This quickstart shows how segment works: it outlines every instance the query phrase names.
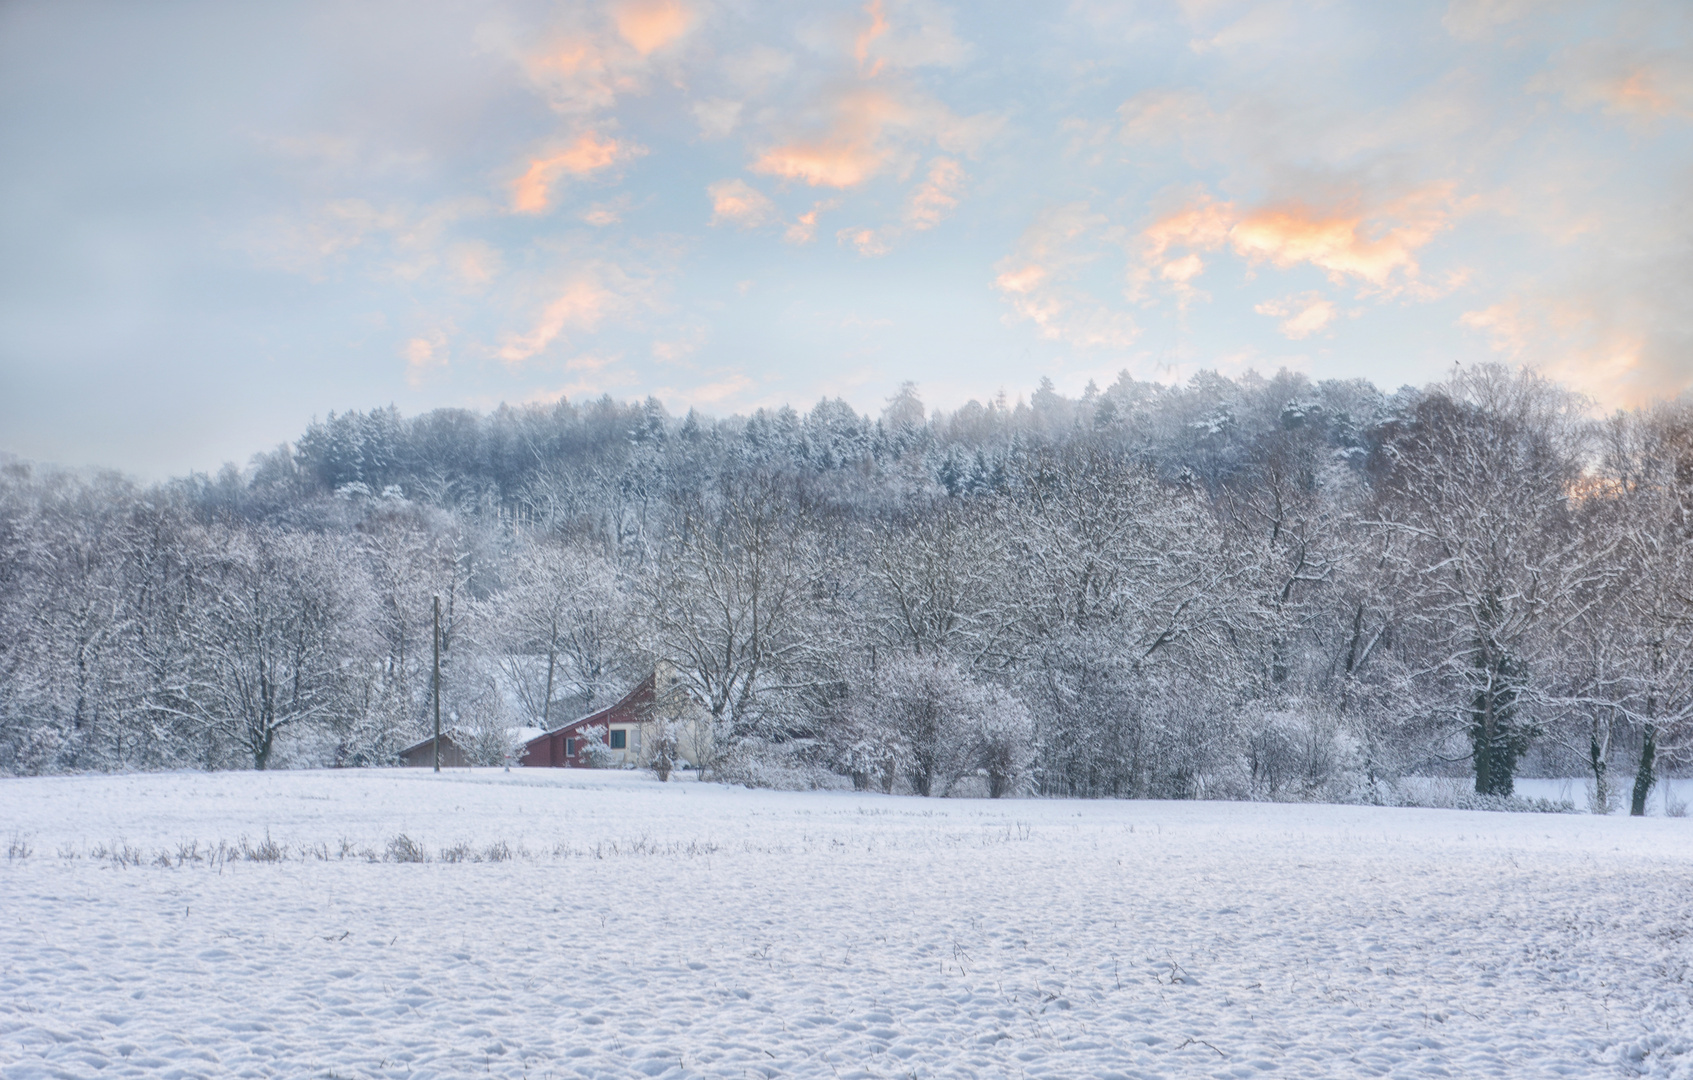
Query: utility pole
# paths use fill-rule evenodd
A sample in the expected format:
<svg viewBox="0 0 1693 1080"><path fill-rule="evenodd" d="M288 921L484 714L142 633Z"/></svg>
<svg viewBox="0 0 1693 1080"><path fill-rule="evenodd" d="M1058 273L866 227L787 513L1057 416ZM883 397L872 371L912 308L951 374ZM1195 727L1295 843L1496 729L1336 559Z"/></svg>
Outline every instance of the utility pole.
<svg viewBox="0 0 1693 1080"><path fill-rule="evenodd" d="M433 671L432 688L434 727L434 771L439 774L441 752L440 683L440 601L438 595L433 598Z"/></svg>

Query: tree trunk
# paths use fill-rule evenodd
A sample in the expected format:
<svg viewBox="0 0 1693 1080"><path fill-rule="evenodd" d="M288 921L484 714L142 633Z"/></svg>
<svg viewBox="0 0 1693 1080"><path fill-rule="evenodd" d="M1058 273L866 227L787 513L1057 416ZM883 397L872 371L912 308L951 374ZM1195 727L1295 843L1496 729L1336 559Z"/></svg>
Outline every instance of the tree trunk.
<svg viewBox="0 0 1693 1080"><path fill-rule="evenodd" d="M1655 782L1656 726L1654 722L1648 721L1645 727L1642 747L1631 799L1631 816L1644 816L1646 811L1646 800Z"/></svg>
<svg viewBox="0 0 1693 1080"><path fill-rule="evenodd" d="M546 686L543 704L542 725L543 730L551 731L550 718L550 704L553 692L557 652L555 648L549 647Z"/></svg>
<svg viewBox="0 0 1693 1080"><path fill-rule="evenodd" d="M1596 731L1590 733L1590 745L1589 749L1590 767L1595 779L1594 802L1599 812L1608 814L1611 806L1608 772L1608 763L1605 752L1601 747ZM1599 721L1595 719L1593 723L1596 730Z"/></svg>
<svg viewBox="0 0 1693 1080"><path fill-rule="evenodd" d="M1647 798L1655 782L1655 765L1657 726L1655 721L1656 705L1656 681L1662 670L1662 641L1654 641L1652 663L1654 686L1648 695L1642 747L1632 792L1630 816L1645 816Z"/></svg>

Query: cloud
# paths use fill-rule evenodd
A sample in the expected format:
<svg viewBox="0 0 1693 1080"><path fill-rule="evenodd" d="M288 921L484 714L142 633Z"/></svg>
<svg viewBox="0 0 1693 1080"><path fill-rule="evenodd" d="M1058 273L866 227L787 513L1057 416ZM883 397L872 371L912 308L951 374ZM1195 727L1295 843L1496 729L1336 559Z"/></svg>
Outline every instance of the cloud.
<svg viewBox="0 0 1693 1080"><path fill-rule="evenodd" d="M758 384L752 377L741 371L726 371L715 373L719 376L711 382L701 383L682 391L666 393L664 397L676 396L693 405L717 405L741 395Z"/></svg>
<svg viewBox="0 0 1693 1080"><path fill-rule="evenodd" d="M401 354L406 361L408 384L414 389L419 388L430 371L449 366L448 328L436 328L406 342L401 349Z"/></svg>
<svg viewBox="0 0 1693 1080"><path fill-rule="evenodd" d="M869 23L856 37L853 54L861 73L871 77L879 72L881 65L880 60L872 69L865 71L871 47L875 41L886 33L888 26L884 11L883 0L870 0L864 10L869 19Z"/></svg>
<svg viewBox="0 0 1693 1080"><path fill-rule="evenodd" d="M853 246L861 256L876 257L887 254L890 249L889 238L873 229L861 227L849 227L837 231L837 240L840 244Z"/></svg>
<svg viewBox="0 0 1693 1080"><path fill-rule="evenodd" d="M1217 250L1227 241L1234 215L1233 207L1202 195L1196 200L1157 220L1143 231L1147 263L1162 281L1169 283L1176 297L1179 309L1184 311L1195 302L1206 297L1192 282L1204 272L1206 264L1197 252ZM1148 276L1142 267L1131 270L1132 293L1138 296ZM1189 248L1184 254L1170 254L1171 247Z"/></svg>
<svg viewBox="0 0 1693 1080"><path fill-rule="evenodd" d="M587 208L581 215L581 221L596 228L604 228L621 223L628 201L625 196L611 201L596 203Z"/></svg>
<svg viewBox="0 0 1693 1080"><path fill-rule="evenodd" d="M784 240L789 243L798 245L809 243L814 237L820 213L836 208L838 204L835 200L824 200L814 204L810 210L800 215L785 229Z"/></svg>
<svg viewBox="0 0 1693 1080"><path fill-rule="evenodd" d="M450 251L453 268L461 284L469 288L480 288L491 283L501 272L502 259L499 250L484 241L477 240L457 244Z"/></svg>
<svg viewBox="0 0 1693 1080"><path fill-rule="evenodd" d="M775 202L762 192L738 177L713 183L707 189L713 203L712 225L731 224L744 229L756 229L782 224L782 214ZM804 244L813 240L820 214L837 206L836 200L823 200L785 226L782 238L790 244Z"/></svg>
<svg viewBox="0 0 1693 1080"><path fill-rule="evenodd" d="M1633 407L1687 390L1693 383L1693 373L1686 357L1693 351L1693 318L1665 305L1665 297L1649 295L1652 286L1622 282L1521 292L1488 306L1463 313L1460 325L1485 335L1491 348L1503 358L1529 365L1610 407Z"/></svg>
<svg viewBox="0 0 1693 1080"><path fill-rule="evenodd" d="M1024 233L1014 254L996 264L994 287L1006 296L1015 319L1033 321L1042 337L1085 348L1126 348L1140 334L1133 318L1106 305L1077 281L1085 269L1099 257L1101 245L1114 246L1117 238L1106 217L1091 210L1087 203L1072 203L1047 209Z"/></svg>
<svg viewBox="0 0 1693 1080"><path fill-rule="evenodd" d="M625 0L607 9L597 4L555 5L546 29L491 20L479 26L476 37L482 48L509 56L518 66L529 84L553 111L581 122L614 109L619 97L646 89L656 58L689 36L699 20L696 10L683 0Z"/></svg>
<svg viewBox="0 0 1693 1080"><path fill-rule="evenodd" d="M910 115L903 103L885 91L863 89L847 93L833 103L831 122L826 131L816 138L796 140L767 149L753 163L751 171L817 186L844 188L857 187L883 170L892 154L884 139L889 128L906 124Z"/></svg>
<svg viewBox="0 0 1693 1080"><path fill-rule="evenodd" d="M1529 90L1560 94L1568 107L1578 110L1597 108L1607 115L1618 117L1635 125L1650 128L1662 120L1693 117L1693 49L1671 52L1655 48L1635 47L1611 40L1587 44L1562 54L1552 68L1530 80Z"/></svg>
<svg viewBox="0 0 1693 1080"><path fill-rule="evenodd" d="M689 356L699 349L708 335L707 329L699 324L683 329L676 337L665 340L654 340L651 347L652 356L662 363L673 364L681 364Z"/></svg>
<svg viewBox="0 0 1693 1080"><path fill-rule="evenodd" d="M857 68L856 79L830 86L811 109L799 116L779 115L776 127L787 119L790 128L756 154L751 171L817 187L855 188L888 171L905 177L920 159L917 149L931 145L948 154L976 155L1001 127L1002 119L987 113L962 118L899 74L917 66L957 63L966 52L952 34L949 14L923 4L905 5L899 22L887 11L884 0L872 0L864 9L865 22L853 31L851 53Z"/></svg>
<svg viewBox="0 0 1693 1080"><path fill-rule="evenodd" d="M532 159L527 171L512 184L512 208L515 212L532 214L545 212L549 205L551 187L562 175L586 176L610 167L620 161L644 152L639 148L620 144L614 139L602 138L590 131L580 135L568 146L545 157Z"/></svg>
<svg viewBox="0 0 1693 1080"><path fill-rule="evenodd" d="M625 299L602 284L594 274L585 273L564 285L543 308L528 333L503 335L496 356L508 365L518 365L545 351L568 330L593 331L606 316L624 308L627 303Z"/></svg>
<svg viewBox="0 0 1693 1080"><path fill-rule="evenodd" d="M781 141L761 152L750 167L754 172L817 186L854 188L887 171L906 173L919 159L915 149L930 144L950 154L974 155L999 130L999 118L986 114L961 118L943 105L908 88L858 87L837 94L822 103L823 122L815 134Z"/></svg>
<svg viewBox="0 0 1693 1080"><path fill-rule="evenodd" d="M394 209L380 209L367 200L354 198L328 201L311 210L301 219L273 218L253 234L246 247L262 263L292 272L320 276L326 264L340 259L374 235L395 230L404 224L404 216Z"/></svg>
<svg viewBox="0 0 1693 1080"><path fill-rule="evenodd" d="M1254 309L1256 313L1280 319L1279 331L1290 340L1301 340L1321 331L1330 325L1337 316L1337 309L1333 303L1313 291L1257 304Z"/></svg>
<svg viewBox="0 0 1693 1080"><path fill-rule="evenodd" d="M695 20L693 11L678 0L638 0L618 6L614 12L614 20L620 36L641 56L645 57L678 41L690 30Z"/></svg>
<svg viewBox="0 0 1693 1080"><path fill-rule="evenodd" d="M771 199L739 178L715 182L707 188L713 204L712 226L727 223L743 228L758 228L777 221L781 213Z"/></svg>
<svg viewBox="0 0 1693 1080"><path fill-rule="evenodd" d="M295 219L273 217L247 238L246 248L260 263L320 280L329 267L348 261L356 252L363 256L357 266L369 279L416 282L445 265L460 285L476 287L490 279L499 267L498 252L480 240L453 241L454 227L490 214L491 208L482 198L447 199L420 207L397 205L379 206L363 198L335 199L317 206Z"/></svg>
<svg viewBox="0 0 1693 1080"><path fill-rule="evenodd" d="M787 51L766 45L754 45L724 58L717 65L719 74L744 97L755 97L764 95L795 69L795 57Z"/></svg>
<svg viewBox="0 0 1693 1080"><path fill-rule="evenodd" d="M889 71L910 70L925 67L953 67L965 62L971 50L955 34L952 12L946 7L923 0L898 0L890 6L883 0L872 0L862 9L863 23L853 35L852 53L861 77L871 78Z"/></svg>
<svg viewBox="0 0 1693 1080"><path fill-rule="evenodd" d="M1213 52L1232 52L1278 44L1280 40L1291 36L1294 31L1294 8L1284 1L1252 4L1242 16L1208 36L1193 38L1189 43L1191 50L1198 54ZM1189 5L1190 10L1207 7L1211 5Z"/></svg>
<svg viewBox="0 0 1693 1080"><path fill-rule="evenodd" d="M1224 244L1237 217L1234 206L1229 203L1221 203L1202 193L1197 199L1157 220L1143 231L1149 258L1160 262L1171 247L1182 246L1204 250L1215 250Z"/></svg>
<svg viewBox="0 0 1693 1080"><path fill-rule="evenodd" d="M1533 333L1533 326L1524 318L1522 301L1517 299L1507 302L1502 302L1483 309L1468 311L1461 316L1460 323L1466 327L1486 333L1494 350L1514 356L1520 354L1528 345Z"/></svg>
<svg viewBox="0 0 1693 1080"><path fill-rule="evenodd" d="M592 35L579 33L555 39L551 45L538 51L533 50L526 41L514 40L504 43L504 48L513 53L532 86L555 112L566 115L581 116L610 109L615 104L618 93L635 89L639 84L625 64L618 64Z"/></svg>
<svg viewBox="0 0 1693 1080"><path fill-rule="evenodd" d="M1129 142L1165 143L1179 138L1199 126L1211 126L1218 119L1203 95L1193 90L1174 88L1160 88L1142 92L1119 107L1120 137Z"/></svg>
<svg viewBox="0 0 1693 1080"><path fill-rule="evenodd" d="M942 157L934 159L926 178L910 197L905 214L906 225L915 230L926 230L938 225L959 205L958 192L964 177L962 168L956 160Z"/></svg>
<svg viewBox="0 0 1693 1080"><path fill-rule="evenodd" d="M903 226L914 231L923 231L935 227L955 209L959 201L957 193L963 179L963 168L953 159L943 157L933 160L925 179L909 194L903 216ZM853 248L863 257L877 257L887 254L903 231L899 225L887 225L879 228L860 226L843 228L836 232L837 242ZM819 203L788 228L787 239L791 242L802 243L811 240L819 210L833 208L834 202Z"/></svg>
<svg viewBox="0 0 1693 1080"><path fill-rule="evenodd" d="M1454 185L1442 182L1425 185L1403 196L1368 205L1360 195L1320 205L1291 200L1246 208L1202 194L1150 224L1143 233L1147 263L1163 278L1184 287L1203 267L1193 253L1228 248L1250 263L1266 263L1284 270L1304 263L1324 271L1334 284L1354 283L1362 293L1411 296L1426 299L1443 292L1442 288L1420 281L1417 252L1453 223ZM1171 254L1174 249L1187 249L1182 255Z"/></svg>
<svg viewBox="0 0 1693 1080"><path fill-rule="evenodd" d="M703 138L710 139L724 138L731 134L739 124L744 103L733 99L714 98L695 102L690 107Z"/></svg>

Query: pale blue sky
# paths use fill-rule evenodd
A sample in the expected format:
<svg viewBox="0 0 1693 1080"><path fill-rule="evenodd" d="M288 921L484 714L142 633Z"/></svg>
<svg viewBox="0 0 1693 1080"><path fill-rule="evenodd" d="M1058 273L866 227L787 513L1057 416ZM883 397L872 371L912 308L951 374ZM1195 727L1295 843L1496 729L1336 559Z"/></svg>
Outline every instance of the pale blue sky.
<svg viewBox="0 0 1693 1080"><path fill-rule="evenodd" d="M115 465L148 477L215 466L293 437L313 414L396 403L404 412L611 393L721 413L837 395L870 412L909 378L933 407L1031 389L1045 375L1069 393L1117 375L1182 380L1203 367L1421 383L1487 357L1538 364L1611 406L1684 390L1693 376L1693 16L1685 3L1594 4L1501 0L1458 3L826 4L636 0L620 3L25 3L0 6L0 449L50 461Z"/></svg>

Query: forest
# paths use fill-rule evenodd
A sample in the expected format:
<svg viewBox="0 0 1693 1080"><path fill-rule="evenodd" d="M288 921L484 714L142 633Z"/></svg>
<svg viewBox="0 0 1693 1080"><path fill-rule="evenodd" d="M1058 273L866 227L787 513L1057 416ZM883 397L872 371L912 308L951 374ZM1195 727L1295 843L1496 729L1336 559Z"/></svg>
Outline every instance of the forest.
<svg viewBox="0 0 1693 1080"><path fill-rule="evenodd" d="M437 597L443 720L489 764L505 759L516 725L552 728L609 703L660 663L673 672L712 727L705 776L750 784L989 794L1399 802L1405 777L1464 776L1482 805L1509 803L1518 776L1586 776L1594 809L1642 812L1657 780L1685 762L1693 697L1693 405L1681 400L1611 415L1529 370L1458 368L1444 383L1386 393L1364 381L1202 374L1179 386L1120 379L1067 399L1046 380L1027 398L930 411L909 383L873 418L838 400L722 418L609 399L403 416L393 408L332 414L247 465L155 484L9 459L0 462L0 772L384 766L429 730Z"/></svg>

